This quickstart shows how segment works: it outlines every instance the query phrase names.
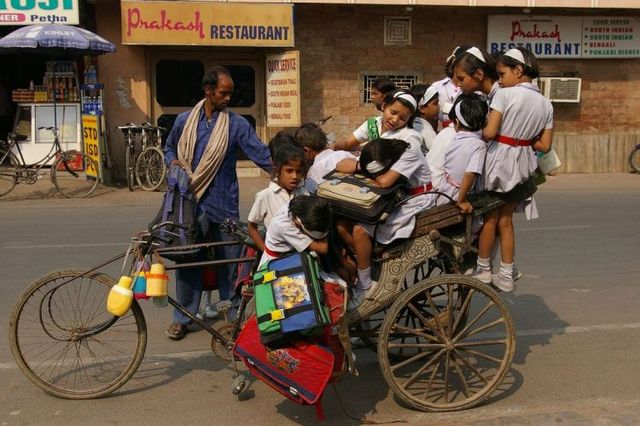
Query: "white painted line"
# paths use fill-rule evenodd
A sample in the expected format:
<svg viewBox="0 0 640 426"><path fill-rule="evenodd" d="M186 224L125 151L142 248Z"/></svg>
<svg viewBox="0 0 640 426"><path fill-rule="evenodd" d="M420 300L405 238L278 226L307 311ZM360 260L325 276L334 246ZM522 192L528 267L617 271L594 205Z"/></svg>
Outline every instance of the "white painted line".
<svg viewBox="0 0 640 426"><path fill-rule="evenodd" d="M628 324L610 324L587 326L573 326L543 329L539 329L521 330L516 333L518 337L523 337L562 334L593 332L606 331L617 331L631 329L640 329L640 323L630 323ZM211 350L204 350L200 351L178 352L171 353L147 355L144 362L149 362L160 361L166 359L186 359L193 358L208 354L212 354ZM17 365L11 362L0 363L0 370L12 369L16 369Z"/></svg>
<svg viewBox="0 0 640 426"><path fill-rule="evenodd" d="M128 244L120 242L118 243L96 243L74 244L55 244L33 245L11 245L2 247L5 249L35 249L70 248L98 247L122 246L120 247L126 248Z"/></svg>
<svg viewBox="0 0 640 426"><path fill-rule="evenodd" d="M580 229L588 229L594 227L591 225L568 225L566 226L543 227L521 228L516 232L528 232L549 231L561 230Z"/></svg>

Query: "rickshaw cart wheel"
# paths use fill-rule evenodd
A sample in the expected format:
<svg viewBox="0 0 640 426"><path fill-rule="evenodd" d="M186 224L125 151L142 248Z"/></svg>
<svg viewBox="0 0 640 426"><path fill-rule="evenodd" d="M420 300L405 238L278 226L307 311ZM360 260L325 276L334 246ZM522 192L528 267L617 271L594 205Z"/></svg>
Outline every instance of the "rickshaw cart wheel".
<svg viewBox="0 0 640 426"><path fill-rule="evenodd" d="M378 346L378 360L384 378L396 396L410 407L423 411L451 411L467 409L480 403L499 387L509 371L515 352L515 326L506 305L493 290L481 282L470 277L458 275L445 275L427 279L408 288L390 307L380 330Z"/></svg>

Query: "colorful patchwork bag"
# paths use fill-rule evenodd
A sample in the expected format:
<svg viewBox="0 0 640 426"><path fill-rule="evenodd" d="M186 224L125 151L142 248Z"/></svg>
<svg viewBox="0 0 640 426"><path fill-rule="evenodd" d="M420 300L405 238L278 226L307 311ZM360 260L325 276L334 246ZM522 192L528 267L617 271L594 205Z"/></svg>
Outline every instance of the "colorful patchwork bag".
<svg viewBox="0 0 640 426"><path fill-rule="evenodd" d="M321 332L323 326L329 324L329 313L324 304L324 297L321 284L318 262L315 257L307 253L295 253L283 257L271 260L254 274L254 284L256 303L256 312L258 327L264 344L274 346L314 334L314 332Z"/></svg>

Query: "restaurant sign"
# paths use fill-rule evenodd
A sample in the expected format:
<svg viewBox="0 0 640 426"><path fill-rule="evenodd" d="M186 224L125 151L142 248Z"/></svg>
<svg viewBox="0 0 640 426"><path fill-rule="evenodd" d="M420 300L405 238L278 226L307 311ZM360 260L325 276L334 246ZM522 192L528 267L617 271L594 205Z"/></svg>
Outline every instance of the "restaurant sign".
<svg viewBox="0 0 640 426"><path fill-rule="evenodd" d="M57 23L71 25L75 25L79 24L79 13L78 0L0 0L0 25L23 26L34 24L38 24Z"/></svg>
<svg viewBox="0 0 640 426"><path fill-rule="evenodd" d="M179 1L123 1L121 2L122 44L167 45L249 46L256 47L294 47L293 6L280 4L250 4Z"/></svg>
<svg viewBox="0 0 640 426"><path fill-rule="evenodd" d="M505 51L516 46L523 46L540 58L640 58L640 18L635 17L591 16L539 16L517 15L491 15L488 20L487 50L492 53Z"/></svg>

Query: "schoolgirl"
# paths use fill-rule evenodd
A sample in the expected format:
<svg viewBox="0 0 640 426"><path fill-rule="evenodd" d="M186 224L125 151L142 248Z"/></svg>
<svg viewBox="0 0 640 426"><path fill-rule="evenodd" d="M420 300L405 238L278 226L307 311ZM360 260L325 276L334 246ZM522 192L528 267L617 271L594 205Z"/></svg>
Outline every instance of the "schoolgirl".
<svg viewBox="0 0 640 426"><path fill-rule="evenodd" d="M262 224L268 229L275 214L281 207L295 197L307 193L305 189L301 184L305 173L305 159L304 150L299 146L295 144L295 139L289 135L280 133L268 144L273 150L273 177L267 188L256 194L254 203L248 217L248 233L260 251L264 251L264 241L259 229Z"/></svg>
<svg viewBox="0 0 640 426"><path fill-rule="evenodd" d="M436 129L438 125L438 120L440 108L439 103L439 96L436 88L428 85L421 84L413 86L411 92L414 97L419 100L415 118L412 127L422 135L423 141L423 153L425 154L432 149L436 135ZM415 88L419 90L414 91Z"/></svg>
<svg viewBox="0 0 640 426"><path fill-rule="evenodd" d="M399 139L409 143L414 148L419 152L421 151L422 136L416 131L410 127L413 121L416 110L418 105L416 99L409 93L405 91L397 91L387 95L383 105L383 113L382 117L372 117L361 125L348 139L334 144L333 149L350 151L356 149L362 144L378 138Z"/></svg>
<svg viewBox="0 0 640 426"><path fill-rule="evenodd" d="M389 79L384 77L380 77L373 81L370 88L370 99L377 111L382 111L385 97L396 90L395 84Z"/></svg>
<svg viewBox="0 0 640 426"><path fill-rule="evenodd" d="M454 104L448 104L443 105L442 110L447 114L449 121L447 126L438 132L434 140L433 146L426 155L426 159L431 173L431 179L434 190L439 190L443 185L445 177L445 168L444 170L445 155L451 142L456 135L456 131L454 123L455 113L453 109Z"/></svg>
<svg viewBox="0 0 640 426"><path fill-rule="evenodd" d="M450 109L458 95L460 94L460 89L454 81L454 61L458 55L460 55L472 46L468 45L461 45L454 48L450 56L445 60L444 69L446 77L431 84L438 92L440 108L439 117L439 129L445 129L452 123L447 113L442 111L446 105Z"/></svg>
<svg viewBox="0 0 640 426"><path fill-rule="evenodd" d="M288 252L296 251L301 252L307 250L314 251L320 255L326 255L328 251L327 237L332 221L331 209L327 201L312 195L301 195L294 198L281 207L273 217L265 238L264 251L260 261L261 265Z"/></svg>
<svg viewBox="0 0 640 426"><path fill-rule="evenodd" d="M480 92L485 95L486 101L490 104L493 97L499 88L498 79L498 75L496 71L496 62L493 56L483 49L474 46L467 49L461 54L455 57L453 65L454 71L454 77L457 85L463 93L467 93Z"/></svg>
<svg viewBox="0 0 640 426"><path fill-rule="evenodd" d="M532 82L539 74L539 67L534 55L524 48L519 47L510 50L500 57L497 67L501 88L491 102L489 117L483 133L484 139L489 141L485 165L484 185L487 190L494 191L509 202L498 210L485 214L485 223L480 235L478 262L476 272L477 277L485 282L492 281L494 285L505 291L512 291L514 287L513 263L515 243L512 216L516 208L523 200L522 189L525 183L531 180L537 165L532 149L548 153L551 147L553 127L553 107ZM491 275L489 255L495 242L496 229L498 229L501 240L501 260L499 273ZM527 216L538 214L534 211Z"/></svg>
<svg viewBox="0 0 640 426"><path fill-rule="evenodd" d="M346 235L345 242L355 252L357 267L357 281L355 294L353 300L355 305L374 296L377 283L371 278L371 258L373 247L372 239L375 233L376 241L382 244L388 244L396 239L409 237L415 226L415 215L421 211L435 205L435 196L429 193L431 186L429 169L425 159L421 152L411 147L407 142L397 139L377 139L364 146L359 161L346 159L340 162L337 167L338 171L349 173L360 172L374 179L380 187L387 188L394 185L402 178L406 179L410 188L409 193L412 197L392 211L385 221L376 225L354 223L350 229L343 229L340 236Z"/></svg>
<svg viewBox="0 0 640 426"><path fill-rule="evenodd" d="M481 176L483 172L486 153L486 144L482 137L482 130L486 122L488 107L482 98L476 94L461 94L457 99L451 116L455 124L456 133L447 150L444 157L444 173L445 177L439 191L444 193L456 201L457 205L463 213L471 213L473 209L467 198L470 193L479 192L482 188ZM447 198L439 198L438 204L449 202Z"/></svg>

